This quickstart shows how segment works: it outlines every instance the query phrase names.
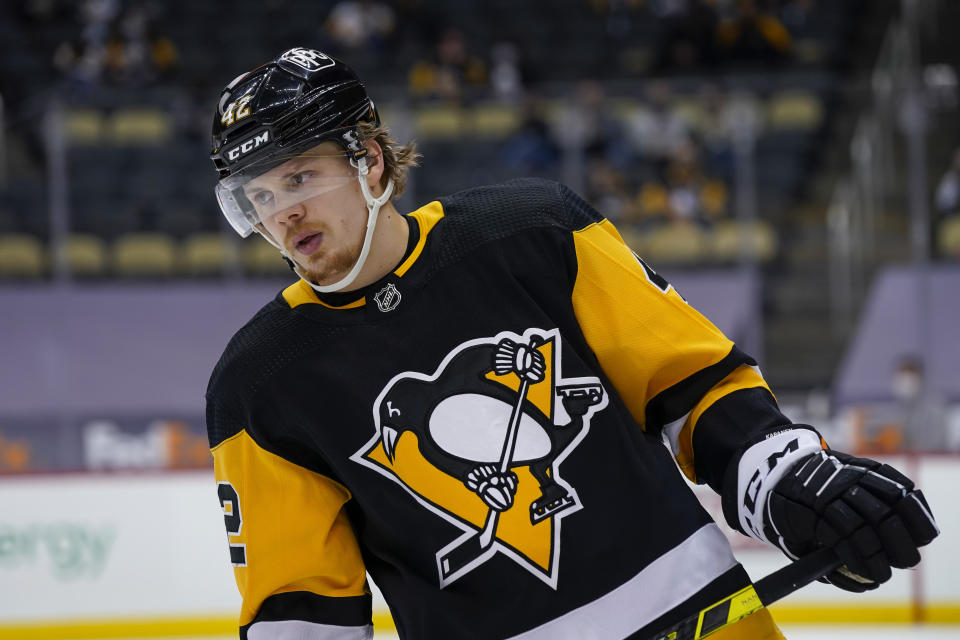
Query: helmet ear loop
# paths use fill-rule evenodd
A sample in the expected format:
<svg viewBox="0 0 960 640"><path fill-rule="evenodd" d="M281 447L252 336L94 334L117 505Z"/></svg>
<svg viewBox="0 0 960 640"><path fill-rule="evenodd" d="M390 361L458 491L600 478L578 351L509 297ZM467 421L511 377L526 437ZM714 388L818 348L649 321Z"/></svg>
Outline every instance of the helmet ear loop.
<svg viewBox="0 0 960 640"><path fill-rule="evenodd" d="M358 172L358 179L360 183L362 193L369 209L374 209L378 210L382 205L388 201L392 193L394 186L393 179L389 180L387 185L380 197L377 198L373 196L367 183L366 177L369 173L369 167L367 163L367 156L365 155L356 158L351 158L349 162Z"/></svg>
<svg viewBox="0 0 960 640"><path fill-rule="evenodd" d="M351 166L358 170L359 174L365 177L369 172L369 168L366 161L366 154L356 157L352 157L348 160Z"/></svg>

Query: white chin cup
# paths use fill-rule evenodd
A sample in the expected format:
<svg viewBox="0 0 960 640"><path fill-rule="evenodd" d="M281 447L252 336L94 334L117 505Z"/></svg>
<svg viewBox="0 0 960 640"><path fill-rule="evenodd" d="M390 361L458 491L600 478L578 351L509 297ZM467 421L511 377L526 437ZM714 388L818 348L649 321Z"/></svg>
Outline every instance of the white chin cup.
<svg viewBox="0 0 960 640"><path fill-rule="evenodd" d="M358 178L368 211L367 225L364 240L360 254L351 271L343 278L337 282L327 285L319 285L312 282L304 276L299 265L281 248L284 256L290 259L295 266L295 272L315 290L321 293L330 293L338 291L350 285L359 274L364 264L369 252L380 207L388 201L394 189L393 179L389 180L383 194L378 198L374 198L366 181L366 177L369 172L365 156L357 160L350 160L351 164L358 170Z"/></svg>

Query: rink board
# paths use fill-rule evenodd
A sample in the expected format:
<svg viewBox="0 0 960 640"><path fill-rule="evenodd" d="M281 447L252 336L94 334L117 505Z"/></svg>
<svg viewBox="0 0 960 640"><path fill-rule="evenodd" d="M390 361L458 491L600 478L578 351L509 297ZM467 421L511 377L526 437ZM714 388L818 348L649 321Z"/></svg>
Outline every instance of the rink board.
<svg viewBox="0 0 960 640"><path fill-rule="evenodd" d="M150 637L235 633L240 602L228 558L223 519L211 471L54 474L38 476L5 476L0 479L0 638L61 638ZM960 625L960 518L952 488L960 485L960 456L932 455L888 460L919 481L938 519L943 535L923 551L924 561L917 570L895 572L894 578L873 593L851 594L823 584L812 584L772 607L778 620L787 623L828 623L845 622L902 623L920 621ZM755 580L786 563L780 552L753 545L738 534L732 538L736 554ZM377 596L374 619L379 629L392 626L384 602ZM709 491L701 498L709 510L716 513L720 502Z"/></svg>

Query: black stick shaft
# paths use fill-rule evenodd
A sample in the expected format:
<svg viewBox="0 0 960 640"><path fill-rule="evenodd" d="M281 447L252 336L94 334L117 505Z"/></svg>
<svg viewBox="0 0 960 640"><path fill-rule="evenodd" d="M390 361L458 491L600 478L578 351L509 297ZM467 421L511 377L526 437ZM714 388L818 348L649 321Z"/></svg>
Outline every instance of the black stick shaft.
<svg viewBox="0 0 960 640"><path fill-rule="evenodd" d="M754 585L757 593L764 605L768 605L782 598L838 568L842 563L831 548L821 548L789 564L757 581Z"/></svg>

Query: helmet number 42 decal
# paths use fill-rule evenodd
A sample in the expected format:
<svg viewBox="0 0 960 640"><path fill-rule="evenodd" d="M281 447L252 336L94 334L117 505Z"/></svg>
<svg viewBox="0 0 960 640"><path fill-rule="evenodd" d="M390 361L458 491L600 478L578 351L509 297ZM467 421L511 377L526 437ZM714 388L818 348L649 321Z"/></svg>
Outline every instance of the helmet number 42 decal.
<svg viewBox="0 0 960 640"><path fill-rule="evenodd" d="M249 116L251 112L249 104L253 97L253 93L248 93L237 100L229 103L226 107L221 117L221 122L224 126L228 127Z"/></svg>

